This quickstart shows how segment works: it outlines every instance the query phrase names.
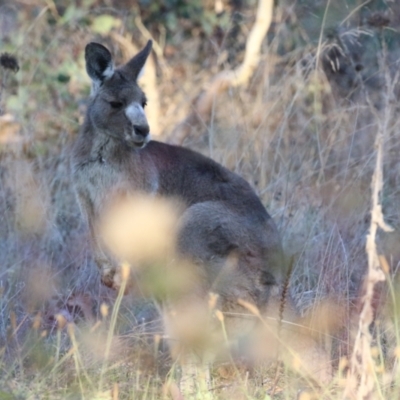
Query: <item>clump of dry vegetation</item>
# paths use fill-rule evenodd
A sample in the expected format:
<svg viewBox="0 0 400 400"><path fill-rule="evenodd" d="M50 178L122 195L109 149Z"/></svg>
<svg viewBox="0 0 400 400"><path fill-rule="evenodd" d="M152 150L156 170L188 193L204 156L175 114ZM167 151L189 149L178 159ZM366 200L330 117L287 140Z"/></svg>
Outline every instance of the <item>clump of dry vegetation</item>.
<svg viewBox="0 0 400 400"><path fill-rule="evenodd" d="M158 308L145 297L140 284L129 297L102 286L88 246L88 235L71 188L68 162L70 146L80 126L90 88L84 67L83 50L88 41L105 43L120 60L127 58L151 36L155 42L155 56L142 84L149 98L148 110L157 110L149 119L159 140L168 140L180 122L196 112L197 99L219 72L234 70L243 60L247 38L255 20L256 1L179 2L113 1L89 0L70 3L40 0L7 2L0 5L0 204L0 398L113 399L180 398L173 381L179 369L167 352ZM325 344L331 355L335 378L318 392L317 398L399 398L399 307L397 270L400 265L400 133L399 120L400 6L396 3L343 1L337 2L306 2L275 6L271 27L262 44L259 62L247 86L229 88L215 97L206 119L196 118L186 131L184 144L211 156L250 181L278 225L287 255L294 261L289 294L304 316L303 326ZM211 372L211 392L201 385L197 398L293 398L300 389L314 384L273 364L252 365L234 357L217 364ZM159 268L149 266L146 283L162 287ZM376 218L377 210L382 210L384 218ZM122 283L128 273L122 268ZM300 399L312 395L302 391ZM373 239L365 251L367 238Z"/></svg>

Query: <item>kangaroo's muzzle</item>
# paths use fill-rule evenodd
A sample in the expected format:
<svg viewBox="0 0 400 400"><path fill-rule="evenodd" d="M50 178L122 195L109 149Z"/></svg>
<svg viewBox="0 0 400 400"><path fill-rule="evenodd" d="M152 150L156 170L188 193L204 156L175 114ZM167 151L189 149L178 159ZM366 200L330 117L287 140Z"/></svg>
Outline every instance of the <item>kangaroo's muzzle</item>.
<svg viewBox="0 0 400 400"><path fill-rule="evenodd" d="M127 140L129 144L131 144L136 147L142 148L150 141L149 126L147 125L137 126L139 125L134 125L132 131L131 135L127 135Z"/></svg>
<svg viewBox="0 0 400 400"><path fill-rule="evenodd" d="M125 113L132 125L131 131L126 136L128 142L133 144L134 146L142 148L147 144L150 139L149 131L150 131L149 127L144 111L143 107L139 104L135 102L129 105L126 110Z"/></svg>

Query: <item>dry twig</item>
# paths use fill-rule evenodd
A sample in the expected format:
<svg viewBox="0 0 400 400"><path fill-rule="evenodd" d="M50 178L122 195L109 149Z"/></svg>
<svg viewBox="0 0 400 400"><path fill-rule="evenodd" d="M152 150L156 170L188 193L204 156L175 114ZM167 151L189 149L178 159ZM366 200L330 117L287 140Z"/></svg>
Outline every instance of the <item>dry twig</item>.
<svg viewBox="0 0 400 400"><path fill-rule="evenodd" d="M376 163L371 185L372 192L371 219L369 233L366 240L366 250L368 258L368 272L364 284L364 292L361 301L362 308L359 317L358 329L350 365L350 369L344 394L344 398L356 398L360 400L365 400L372 399L374 395L376 380L374 370L374 362L371 351L372 345L372 337L369 330L374 318L374 312L373 301L375 286L377 283L385 280L385 274L381 267L376 244L376 235L379 227L387 233L394 230L385 222L380 201L380 193L383 187L383 167L382 169L383 138L386 132L389 116L385 115L382 119L379 119L379 129L375 143L377 150Z"/></svg>
<svg viewBox="0 0 400 400"><path fill-rule="evenodd" d="M189 134L191 127L200 121L207 122L210 117L213 105L218 95L229 88L247 84L251 77L259 62L260 51L262 42L270 26L272 20L273 4L273 0L259 0L255 23L254 23L247 40L244 60L242 64L235 69L218 73L214 78L207 89L199 95L192 106L192 110L188 116L178 124L170 135L169 141L180 145Z"/></svg>

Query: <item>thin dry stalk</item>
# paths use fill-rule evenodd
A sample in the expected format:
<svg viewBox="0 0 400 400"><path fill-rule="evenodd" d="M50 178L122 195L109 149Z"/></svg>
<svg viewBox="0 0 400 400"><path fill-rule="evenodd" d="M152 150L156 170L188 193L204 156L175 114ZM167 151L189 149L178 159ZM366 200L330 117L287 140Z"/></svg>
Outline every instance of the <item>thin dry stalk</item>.
<svg viewBox="0 0 400 400"><path fill-rule="evenodd" d="M350 365L350 369L344 393L344 398L355 398L361 400L366 400L371 399L375 396L376 382L374 362L371 350L372 346L372 337L369 329L374 317L373 299L375 286L377 283L385 280L385 274L381 267L377 251L376 240L376 235L379 227L387 233L393 230L389 225L385 223L380 200L380 193L383 187L382 152L383 140L386 130L386 125L389 119L387 115L384 116L388 118L379 121L379 130L376 139L377 156L375 168L371 183L372 195L370 230L366 240L366 249L368 260L368 272L364 284L364 290L363 297L361 301L362 308L359 318L359 325Z"/></svg>
<svg viewBox="0 0 400 400"><path fill-rule="evenodd" d="M263 40L271 24L273 11L273 0L259 0L258 5L255 22L251 30L247 39L244 59L243 63L233 70L223 71L217 74L212 81L207 89L199 95L192 106L192 110L188 116L178 124L170 135L169 141L176 144L181 144L189 134L192 126L196 125L200 120L205 124L209 120L213 106L218 95L226 90L230 87L237 87L248 83L259 62L260 51Z"/></svg>
<svg viewBox="0 0 400 400"><path fill-rule="evenodd" d="M121 264L122 276L122 281L120 289L114 305L111 317L109 329L107 336L105 347L104 360L103 365L101 371L99 382L99 390L103 391L104 375L108 366L108 362L110 354L112 341L117 321L118 314L121 306L122 299L124 295L126 287L130 272L130 266L126 263Z"/></svg>
<svg viewBox="0 0 400 400"><path fill-rule="evenodd" d="M294 262L294 258L292 256L289 266L287 274L283 285L282 290L279 307L279 314L278 333L278 337L281 337L282 323L285 309L288 298L289 287L293 269ZM276 361L276 368L275 375L271 392L271 396L275 396L274 395L278 386L279 381L281 373L280 362L280 353L278 350L278 357ZM280 345L279 341L278 343L279 347Z"/></svg>

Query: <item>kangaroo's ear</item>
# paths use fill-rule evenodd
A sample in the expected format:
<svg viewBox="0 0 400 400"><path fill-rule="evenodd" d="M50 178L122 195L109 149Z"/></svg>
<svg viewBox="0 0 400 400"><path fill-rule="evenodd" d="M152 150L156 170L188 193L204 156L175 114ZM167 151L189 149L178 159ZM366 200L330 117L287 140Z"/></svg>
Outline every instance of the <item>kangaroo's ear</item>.
<svg viewBox="0 0 400 400"><path fill-rule="evenodd" d="M92 42L87 45L85 49L86 70L88 74L92 80L95 88L96 87L100 86L103 81L110 78L114 72L114 67L112 58L111 54L107 48L100 44Z"/></svg>
<svg viewBox="0 0 400 400"><path fill-rule="evenodd" d="M137 80L151 51L152 47L152 40L149 40L144 48L136 55L124 66L124 70L129 73L133 80Z"/></svg>

